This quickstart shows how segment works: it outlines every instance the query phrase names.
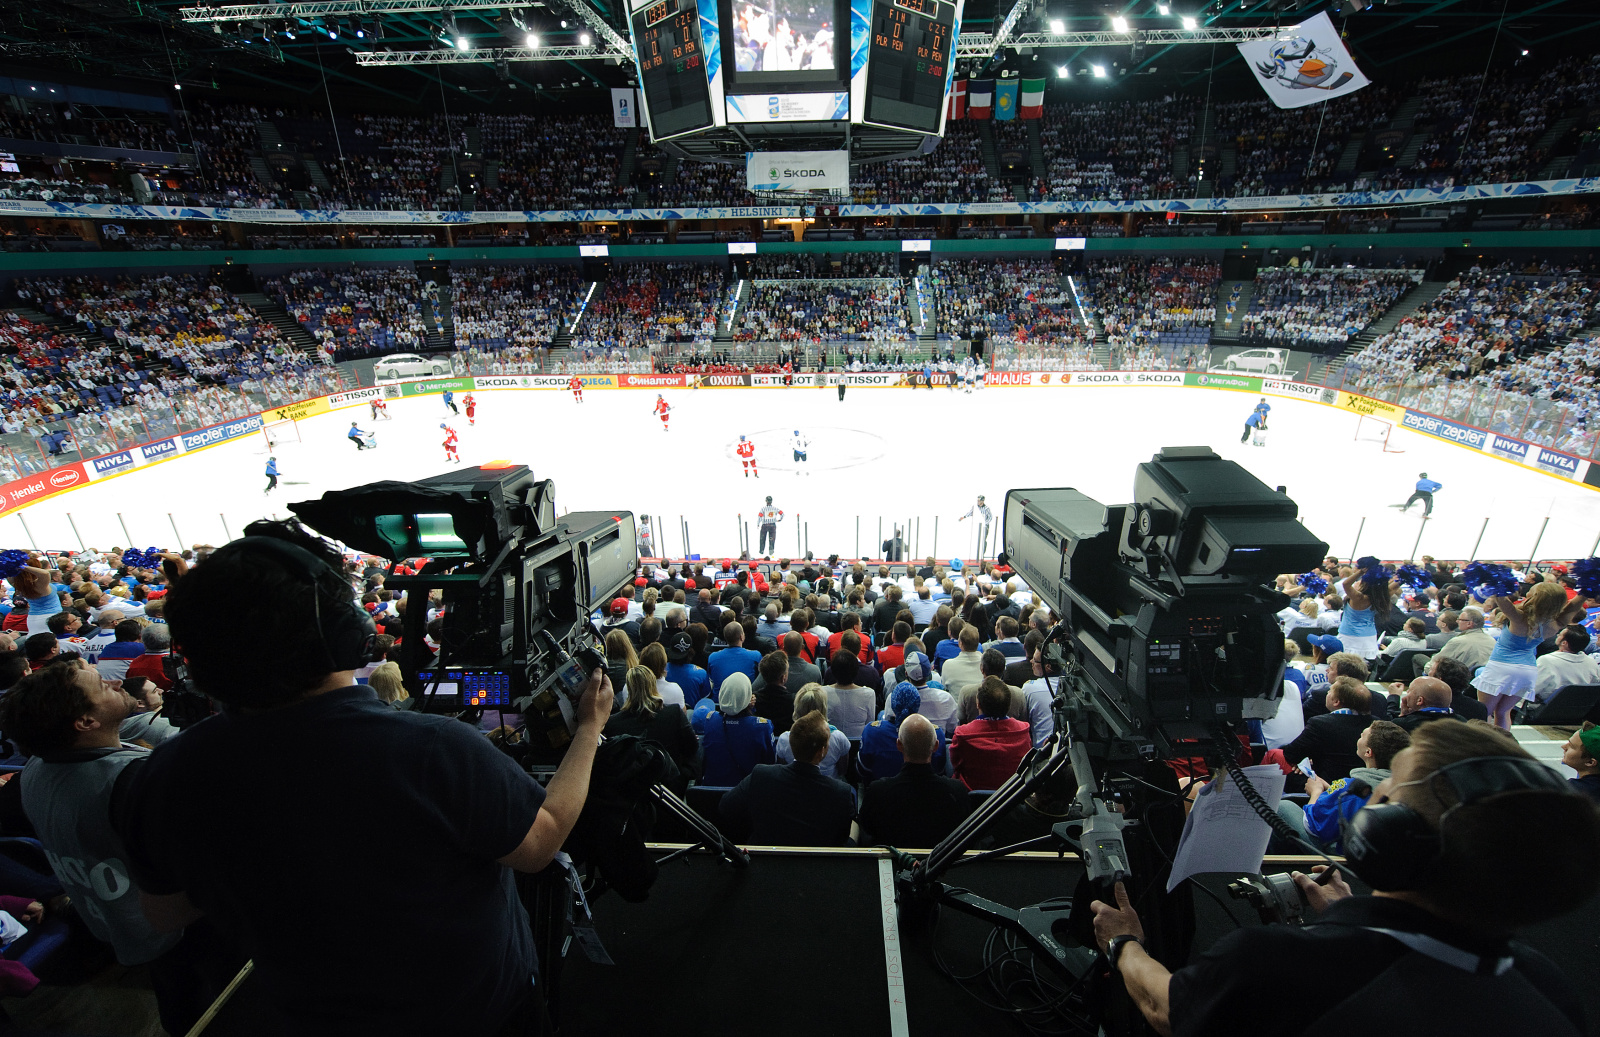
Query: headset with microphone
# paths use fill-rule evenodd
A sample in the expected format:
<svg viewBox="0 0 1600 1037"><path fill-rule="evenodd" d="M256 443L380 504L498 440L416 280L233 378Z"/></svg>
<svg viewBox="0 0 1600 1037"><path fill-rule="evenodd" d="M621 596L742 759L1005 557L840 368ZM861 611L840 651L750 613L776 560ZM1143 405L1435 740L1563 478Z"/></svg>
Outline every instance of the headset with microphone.
<svg viewBox="0 0 1600 1037"><path fill-rule="evenodd" d="M1497 794L1518 791L1552 791L1572 795L1566 780L1548 765L1531 759L1503 756L1467 759L1440 768L1426 777L1406 784L1443 783L1453 792L1457 803L1445 810L1436 828L1411 806L1394 801L1364 806L1341 825L1342 843L1350 870L1375 889L1387 891L1414 890L1425 884L1429 873L1440 864L1451 819L1458 810Z"/></svg>
<svg viewBox="0 0 1600 1037"><path fill-rule="evenodd" d="M367 664L377 636L375 621L356 600L347 581L336 569L310 551L295 544L270 536L247 536L235 542L234 546L273 555L281 561L287 571L306 576L311 583L319 640L332 672L354 670Z"/></svg>

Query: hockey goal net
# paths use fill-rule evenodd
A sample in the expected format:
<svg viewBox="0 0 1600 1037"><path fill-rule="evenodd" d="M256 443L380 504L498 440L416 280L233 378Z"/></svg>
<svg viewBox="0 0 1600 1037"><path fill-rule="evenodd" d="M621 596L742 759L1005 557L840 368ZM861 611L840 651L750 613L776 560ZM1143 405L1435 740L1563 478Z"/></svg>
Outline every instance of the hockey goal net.
<svg viewBox="0 0 1600 1037"><path fill-rule="evenodd" d="M269 451L279 445L287 443L298 443L301 441L297 420L290 419L265 424L262 429L263 436L262 448Z"/></svg>
<svg viewBox="0 0 1600 1037"><path fill-rule="evenodd" d="M1376 442L1380 444L1384 453L1404 453L1403 449L1392 445L1391 439L1394 428L1393 422L1368 415L1359 415L1355 436L1356 441Z"/></svg>

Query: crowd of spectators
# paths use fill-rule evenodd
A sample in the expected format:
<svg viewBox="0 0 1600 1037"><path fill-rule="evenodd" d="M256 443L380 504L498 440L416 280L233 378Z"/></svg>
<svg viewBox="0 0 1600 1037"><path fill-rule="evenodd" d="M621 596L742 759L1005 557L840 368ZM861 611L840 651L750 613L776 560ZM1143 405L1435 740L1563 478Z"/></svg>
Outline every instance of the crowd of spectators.
<svg viewBox="0 0 1600 1037"><path fill-rule="evenodd" d="M591 298L573 334L574 345L585 350L647 347L664 342L710 343L717 326L717 306L723 292L725 277L723 268L715 263L642 262L615 266L609 279L601 283Z"/></svg>
<svg viewBox="0 0 1600 1037"><path fill-rule="evenodd" d="M502 361L508 363L536 361L562 331L569 327L583 305L588 284L578 267L562 264L451 267L451 302L457 348L485 353L510 352Z"/></svg>
<svg viewBox="0 0 1600 1037"><path fill-rule="evenodd" d="M1216 313L1216 293L1220 275L1219 262L1196 257L1125 256L1092 260L1082 284L1084 308L1100 322L1111 357L1111 369L1169 370L1201 367Z"/></svg>
<svg viewBox="0 0 1600 1037"><path fill-rule="evenodd" d="M1081 343L1088 335L1076 319L1070 290L1052 260L939 260L930 274L936 295L936 327L939 337L968 338L974 330L983 330L997 346L1005 342L1045 345Z"/></svg>
<svg viewBox="0 0 1600 1037"><path fill-rule="evenodd" d="M1598 278L1593 270L1546 261L1506 262L1491 267L1474 265L1451 280L1440 294L1403 318L1397 327L1350 356L1338 377L1345 387L1503 434L1586 455L1594 453L1600 404L1593 340L1566 340L1594 322Z"/></svg>
<svg viewBox="0 0 1600 1037"><path fill-rule="evenodd" d="M1191 97L1169 96L1160 103L1098 100L1079 105L1047 106L1038 130L1047 174L1035 186L1035 194L1040 200L1060 201L1145 199L1192 195L1193 176L1184 181L1173 172L1172 152L1188 144L1199 102Z"/></svg>
<svg viewBox="0 0 1600 1037"><path fill-rule="evenodd" d="M1326 269L1285 267L1261 269L1255 278L1250 308L1241 321L1241 338L1252 344L1302 349L1317 352L1336 352L1372 323L1420 280L1421 272L1405 270L1381 271L1336 268Z"/></svg>
<svg viewBox="0 0 1600 1037"><path fill-rule="evenodd" d="M426 334L419 305L423 289L412 268L407 265L395 267L353 267L346 269L314 269L291 272L263 283L263 291L278 297L291 317L300 322L334 360L341 361L398 352L414 352L425 342Z"/></svg>
<svg viewBox="0 0 1600 1037"><path fill-rule="evenodd" d="M788 342L905 342L913 338L904 280L897 278L872 278L850 279L836 277L817 280L802 279L756 280L750 283L748 299L739 311L733 337L738 341Z"/></svg>
<svg viewBox="0 0 1600 1037"><path fill-rule="evenodd" d="M900 276L898 254L846 252L831 254L804 253L786 254L763 254L752 257L744 267L744 276L753 279L813 279L842 278L847 279L896 278Z"/></svg>

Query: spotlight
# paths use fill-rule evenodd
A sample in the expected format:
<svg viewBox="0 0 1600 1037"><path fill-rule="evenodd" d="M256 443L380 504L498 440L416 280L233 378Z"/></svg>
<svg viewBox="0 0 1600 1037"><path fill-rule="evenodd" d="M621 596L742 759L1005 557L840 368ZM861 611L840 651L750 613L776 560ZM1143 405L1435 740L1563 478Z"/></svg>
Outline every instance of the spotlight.
<svg viewBox="0 0 1600 1037"><path fill-rule="evenodd" d="M540 37L535 33L529 32L526 37L526 46L530 49L537 49L540 45Z"/></svg>
<svg viewBox="0 0 1600 1037"><path fill-rule="evenodd" d="M173 89L177 91L181 91L182 87L181 83L173 83Z"/></svg>
<svg viewBox="0 0 1600 1037"><path fill-rule="evenodd" d="M462 51L466 51L470 50L472 45L470 40L465 36L458 36L455 42L458 49Z"/></svg>
<svg viewBox="0 0 1600 1037"><path fill-rule="evenodd" d="M1198 26L1197 19L1192 16L1183 16L1181 21L1182 27L1185 31L1195 31Z"/></svg>
<svg viewBox="0 0 1600 1037"><path fill-rule="evenodd" d="M1523 48L1520 52L1522 56L1527 56L1531 53L1529 49Z"/></svg>
<svg viewBox="0 0 1600 1037"><path fill-rule="evenodd" d="M565 19L560 19L560 28L564 29L568 28L568 21Z"/></svg>
<svg viewBox="0 0 1600 1037"><path fill-rule="evenodd" d="M285 38L292 41L292 40L296 39L293 23L285 21L283 29L283 34Z"/></svg>
<svg viewBox="0 0 1600 1037"><path fill-rule="evenodd" d="M591 36L587 33L581 33L579 36L579 46L589 46L591 43Z"/></svg>
<svg viewBox="0 0 1600 1037"><path fill-rule="evenodd" d="M1129 30L1129 24L1126 18L1119 15L1111 18L1113 31L1120 33L1127 33Z"/></svg>
<svg viewBox="0 0 1600 1037"><path fill-rule="evenodd" d="M337 40L338 36L338 30L336 24L331 22L325 26L328 37L332 40Z"/></svg>
<svg viewBox="0 0 1600 1037"><path fill-rule="evenodd" d="M365 25L361 21L357 20L354 23L354 36L359 39L364 39L366 35Z"/></svg>
<svg viewBox="0 0 1600 1037"><path fill-rule="evenodd" d="M1107 74L1105 66L1096 64L1092 66L1093 78L1106 78Z"/></svg>
<svg viewBox="0 0 1600 1037"><path fill-rule="evenodd" d="M1058 18L1051 18L1049 22L1050 31L1055 34L1061 34L1066 31L1065 20Z"/></svg>
<svg viewBox="0 0 1600 1037"><path fill-rule="evenodd" d="M1159 14L1163 16L1170 15L1170 5L1163 3L1157 5Z"/></svg>
<svg viewBox="0 0 1600 1037"><path fill-rule="evenodd" d="M1062 79L1068 79L1070 76L1070 72L1067 66L1059 66L1056 71L1057 78Z"/></svg>

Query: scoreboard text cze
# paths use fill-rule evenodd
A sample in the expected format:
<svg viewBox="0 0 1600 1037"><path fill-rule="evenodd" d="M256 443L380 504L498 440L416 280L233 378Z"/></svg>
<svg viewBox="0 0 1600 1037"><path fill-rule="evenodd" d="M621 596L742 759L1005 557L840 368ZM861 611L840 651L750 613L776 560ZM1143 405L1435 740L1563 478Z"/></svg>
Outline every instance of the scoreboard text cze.
<svg viewBox="0 0 1600 1037"><path fill-rule="evenodd" d="M954 39L955 5L944 0L873 0L865 122L932 133L938 132L943 108Z"/></svg>
<svg viewBox="0 0 1600 1037"><path fill-rule="evenodd" d="M638 56L644 102L653 138L657 140L707 128L714 124L698 8L694 0L661 0L634 13L632 29Z"/></svg>

